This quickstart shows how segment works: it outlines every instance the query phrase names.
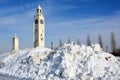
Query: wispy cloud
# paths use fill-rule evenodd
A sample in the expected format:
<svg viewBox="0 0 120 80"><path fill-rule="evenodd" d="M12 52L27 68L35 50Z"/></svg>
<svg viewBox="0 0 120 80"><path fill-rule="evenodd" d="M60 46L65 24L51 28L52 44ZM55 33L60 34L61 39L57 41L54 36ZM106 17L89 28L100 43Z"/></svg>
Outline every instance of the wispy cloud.
<svg viewBox="0 0 120 80"><path fill-rule="evenodd" d="M84 1L90 1L88 0L74 0L76 1L72 0L63 0L59 1L53 0L49 0L44 3L46 6L48 8L52 10L61 10L74 9L82 7L85 7L85 4L84 6L82 5L76 5L75 3L79 2L77 3ZM60 3L62 4L59 4Z"/></svg>
<svg viewBox="0 0 120 80"><path fill-rule="evenodd" d="M32 41L33 37L32 35L33 31L32 33L33 29L32 31L33 27L33 22L34 12L35 12L33 8L32 10L26 11L28 12L24 12L21 14L17 14L6 16L2 16L4 17L0 18L0 35L2 38L0 40L0 44L3 46L0 46L0 51L3 51L10 50L12 45L11 45L12 43L11 42L12 36L16 33L20 39L20 46L21 48L32 47L32 43L33 39Z"/></svg>
<svg viewBox="0 0 120 80"><path fill-rule="evenodd" d="M106 27L111 28L109 27L113 28L114 27L115 28L120 27L119 20L120 22L120 13L116 13L118 14L115 14L111 16L104 16L92 17L94 18L90 17L92 18L80 19L75 20L77 19L70 19L66 21L62 21L57 23L52 26L57 27L65 27L63 26L70 27L66 25L74 25L74 29L76 27L82 27L87 28L85 27L89 27L93 28L91 27L95 28L99 26L99 28L103 28Z"/></svg>
<svg viewBox="0 0 120 80"><path fill-rule="evenodd" d="M2 17L10 15L14 15L14 14L22 12L22 11L25 12L25 10L28 11L31 9L35 8L38 4L37 2L31 2L26 4L20 5L9 6L1 7L0 10L1 8L0 13L0 17Z"/></svg>
<svg viewBox="0 0 120 80"><path fill-rule="evenodd" d="M5 2L9 0L0 0L0 3L4 3Z"/></svg>

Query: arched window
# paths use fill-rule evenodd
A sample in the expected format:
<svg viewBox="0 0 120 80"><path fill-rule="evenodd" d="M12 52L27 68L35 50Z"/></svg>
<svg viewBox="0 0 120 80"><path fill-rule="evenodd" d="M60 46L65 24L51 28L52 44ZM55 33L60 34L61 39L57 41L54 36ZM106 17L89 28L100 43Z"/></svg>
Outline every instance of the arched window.
<svg viewBox="0 0 120 80"><path fill-rule="evenodd" d="M42 12L40 8L40 14Z"/></svg>
<svg viewBox="0 0 120 80"><path fill-rule="evenodd" d="M39 9L37 9L37 14L39 11Z"/></svg>

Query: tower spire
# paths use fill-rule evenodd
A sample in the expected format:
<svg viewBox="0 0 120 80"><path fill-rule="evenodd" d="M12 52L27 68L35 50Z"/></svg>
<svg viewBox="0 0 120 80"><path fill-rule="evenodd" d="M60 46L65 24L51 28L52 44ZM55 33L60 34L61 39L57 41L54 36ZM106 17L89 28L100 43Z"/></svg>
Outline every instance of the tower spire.
<svg viewBox="0 0 120 80"><path fill-rule="evenodd" d="M14 35L14 38L18 38L16 32Z"/></svg>
<svg viewBox="0 0 120 80"><path fill-rule="evenodd" d="M41 9L41 7L42 6L38 5L37 9Z"/></svg>
<svg viewBox="0 0 120 80"><path fill-rule="evenodd" d="M42 9L40 5L38 5L37 9L37 13L35 14L39 14L42 15Z"/></svg>

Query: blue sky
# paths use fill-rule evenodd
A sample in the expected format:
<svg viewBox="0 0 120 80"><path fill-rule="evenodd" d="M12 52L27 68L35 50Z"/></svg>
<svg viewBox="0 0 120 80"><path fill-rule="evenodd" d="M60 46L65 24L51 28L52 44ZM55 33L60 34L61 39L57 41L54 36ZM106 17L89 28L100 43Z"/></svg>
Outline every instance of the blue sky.
<svg viewBox="0 0 120 80"><path fill-rule="evenodd" d="M97 37L99 33L100 35L101 33L104 44L104 46L109 46L109 50L110 48L110 34L112 30L115 34L115 35L117 42L117 47L120 47L120 1L118 0L18 0L0 0L0 50L1 54L3 52L10 51L12 46L12 38L16 32L17 36L18 35L20 42L20 47L21 49L28 48L32 48L33 46L33 24L34 16L37 6L40 4L43 10L43 13L45 17L46 37L46 46L48 47L50 46L50 42L53 41L56 47L58 45L58 41L60 38L65 42L66 42L68 37L70 37L72 41L76 42L78 37L79 38L81 43L86 44L86 37L89 33L90 34L91 40L93 43L97 43Z"/></svg>

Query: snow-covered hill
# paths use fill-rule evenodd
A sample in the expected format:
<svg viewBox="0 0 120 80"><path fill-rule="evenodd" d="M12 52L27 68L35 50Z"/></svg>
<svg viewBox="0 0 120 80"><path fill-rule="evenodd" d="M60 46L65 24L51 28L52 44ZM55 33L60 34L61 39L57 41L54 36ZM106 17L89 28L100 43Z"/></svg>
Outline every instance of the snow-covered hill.
<svg viewBox="0 0 120 80"><path fill-rule="evenodd" d="M70 79L77 80L120 80L120 62L117 58L110 54L105 52L100 49L98 44L94 45L91 46L93 47L90 47L83 45L80 46L72 43L70 44L64 44L64 46L54 51L50 49L46 48L36 48L30 49L20 50L16 52L12 52L6 53L0 56L1 61L0 64L0 74L12 76L16 77L20 79L22 78L34 80L47 80L45 79L52 80L72 80Z"/></svg>

